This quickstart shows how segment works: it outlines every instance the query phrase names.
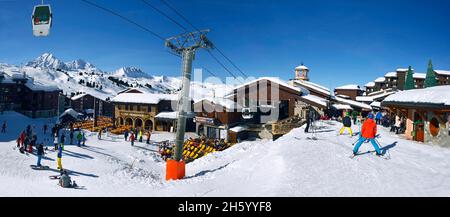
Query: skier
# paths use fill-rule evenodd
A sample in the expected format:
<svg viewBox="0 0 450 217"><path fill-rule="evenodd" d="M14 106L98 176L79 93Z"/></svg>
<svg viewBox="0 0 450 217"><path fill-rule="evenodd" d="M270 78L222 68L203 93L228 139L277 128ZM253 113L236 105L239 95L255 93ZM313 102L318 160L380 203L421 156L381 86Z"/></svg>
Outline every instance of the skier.
<svg viewBox="0 0 450 217"><path fill-rule="evenodd" d="M381 122L383 115L381 111L378 111L375 118L376 122L377 125L381 125Z"/></svg>
<svg viewBox="0 0 450 217"><path fill-rule="evenodd" d="M350 114L348 111L342 121L343 125L343 126L340 131L339 135L342 135L345 130L348 129L350 133L351 138L353 135L353 133L351 128L352 122L351 124Z"/></svg>
<svg viewBox="0 0 450 217"><path fill-rule="evenodd" d="M62 153L63 149L62 145L59 145L57 155L57 169L62 171L63 170L62 163Z"/></svg>
<svg viewBox="0 0 450 217"><path fill-rule="evenodd" d="M44 155L44 148L43 144L39 144L37 147L37 166L40 167L42 166L41 163L42 156Z"/></svg>
<svg viewBox="0 0 450 217"><path fill-rule="evenodd" d="M381 156L382 154L379 147L375 140L375 139L377 132L377 125L374 121L374 116L371 112L368 116L368 118L363 124L361 132L361 137L358 142L355 146L353 152L354 155L358 155L358 152L360 147L365 141L369 140L372 144L376 151L377 156Z"/></svg>
<svg viewBox="0 0 450 217"><path fill-rule="evenodd" d="M129 134L128 130L125 130L124 135L125 141L127 141Z"/></svg>
<svg viewBox="0 0 450 217"><path fill-rule="evenodd" d="M352 114L353 124L356 125L357 120L358 116L358 112L357 111L353 111Z"/></svg>
<svg viewBox="0 0 450 217"><path fill-rule="evenodd" d="M22 131L20 135L20 139L21 147L23 147L25 142L25 136L26 138L25 131Z"/></svg>
<svg viewBox="0 0 450 217"><path fill-rule="evenodd" d="M74 144L73 143L74 133L72 128L70 131L69 137L70 135L70 145Z"/></svg>
<svg viewBox="0 0 450 217"><path fill-rule="evenodd" d="M103 129L100 129L98 133L98 140L101 140L102 133Z"/></svg>
<svg viewBox="0 0 450 217"><path fill-rule="evenodd" d="M131 146L135 146L134 145L135 136L133 132L132 132L130 136L130 137Z"/></svg>
<svg viewBox="0 0 450 217"><path fill-rule="evenodd" d="M139 131L139 142L141 142L142 144L143 138L143 133L141 128Z"/></svg>
<svg viewBox="0 0 450 217"><path fill-rule="evenodd" d="M151 133L150 129L149 131L147 131L146 137L147 135L147 139L146 143L149 144L150 144Z"/></svg>
<svg viewBox="0 0 450 217"><path fill-rule="evenodd" d="M85 146L86 136L85 138L85 133L86 132L82 131L82 135L83 139L82 137L83 141L83 144L81 145Z"/></svg>
<svg viewBox="0 0 450 217"><path fill-rule="evenodd" d="M81 132L81 130L80 130L77 135L78 145L78 147L81 147L81 142L83 138L83 136Z"/></svg>
<svg viewBox="0 0 450 217"><path fill-rule="evenodd" d="M2 125L1 133L2 131L2 133L6 133L6 131L7 125L5 120Z"/></svg>
<svg viewBox="0 0 450 217"><path fill-rule="evenodd" d="M36 145L37 137L36 135L33 135L30 141L29 140L28 152L31 153L33 152L33 146L34 146Z"/></svg>
<svg viewBox="0 0 450 217"><path fill-rule="evenodd" d="M315 117L314 111L311 106L308 111L307 120L307 125L305 129L305 133L309 133L309 130L310 126L315 120L314 121Z"/></svg>

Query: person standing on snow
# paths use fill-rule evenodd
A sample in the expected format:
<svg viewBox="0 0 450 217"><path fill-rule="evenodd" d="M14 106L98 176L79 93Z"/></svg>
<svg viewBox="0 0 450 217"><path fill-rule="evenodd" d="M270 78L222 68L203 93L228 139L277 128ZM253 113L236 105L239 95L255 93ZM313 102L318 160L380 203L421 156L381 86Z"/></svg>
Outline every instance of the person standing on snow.
<svg viewBox="0 0 450 217"><path fill-rule="evenodd" d="M133 132L132 132L130 136L130 137L131 146L135 146L134 145L135 136Z"/></svg>
<svg viewBox="0 0 450 217"><path fill-rule="evenodd" d="M125 130L124 135L125 141L127 141L129 134L128 130Z"/></svg>
<svg viewBox="0 0 450 217"><path fill-rule="evenodd" d="M41 163L42 156L44 155L44 148L43 144L39 144L37 147L37 167L41 167L42 166Z"/></svg>
<svg viewBox="0 0 450 217"><path fill-rule="evenodd" d="M101 140L102 133L103 129L100 129L98 133L98 140Z"/></svg>
<svg viewBox="0 0 450 217"><path fill-rule="evenodd" d="M80 130L77 135L78 147L81 147L81 142L83 138L83 136L81 132L81 130Z"/></svg>
<svg viewBox="0 0 450 217"><path fill-rule="evenodd" d="M150 144L151 133L150 129L148 132L147 130L146 137L147 135L147 139L146 143L149 144Z"/></svg>
<svg viewBox="0 0 450 217"><path fill-rule="evenodd" d="M305 133L309 133L309 129L312 124L315 120L315 115L314 111L315 112L312 108L313 107L310 107L308 112L307 119L307 124L305 129Z"/></svg>
<svg viewBox="0 0 450 217"><path fill-rule="evenodd" d="M394 132L397 134L399 134L399 131L401 127L401 121L402 123L400 116L398 115L396 115L395 122L395 128Z"/></svg>
<svg viewBox="0 0 450 217"><path fill-rule="evenodd" d="M65 138L65 134L63 130L63 133L61 135L61 139L60 146L62 149L63 150L64 150Z"/></svg>
<svg viewBox="0 0 450 217"><path fill-rule="evenodd" d="M382 155L381 151L375 139L377 132L377 125L374 120L374 116L371 112L368 116L368 118L363 124L361 132L361 137L358 142L355 146L353 152L354 155L357 155L360 147L367 140L369 140L372 144L375 149L378 156Z"/></svg>
<svg viewBox="0 0 450 217"><path fill-rule="evenodd" d="M383 115L381 111L378 111L375 118L376 122L377 125L381 125L381 122Z"/></svg>
<svg viewBox="0 0 450 217"><path fill-rule="evenodd" d="M57 155L57 169L59 170L63 170L62 163L62 153L63 149L62 145L59 145Z"/></svg>
<svg viewBox="0 0 450 217"><path fill-rule="evenodd" d="M46 135L47 129L48 128L47 124L44 124L43 129L44 135Z"/></svg>
<svg viewBox="0 0 450 217"><path fill-rule="evenodd" d="M352 122L350 118L350 114L348 111L342 121L343 125L343 126L340 131L339 135L342 135L346 129L348 129L350 133L351 138L353 135L352 129L351 128Z"/></svg>
<svg viewBox="0 0 450 217"><path fill-rule="evenodd" d="M69 136L70 138L70 145L74 145L73 144L74 133L72 129L71 128Z"/></svg>
<svg viewBox="0 0 450 217"><path fill-rule="evenodd" d="M143 140L143 133L141 128L139 131L139 142L142 142Z"/></svg>
<svg viewBox="0 0 450 217"><path fill-rule="evenodd" d="M7 125L5 120L2 125L1 133L6 133L6 131Z"/></svg>

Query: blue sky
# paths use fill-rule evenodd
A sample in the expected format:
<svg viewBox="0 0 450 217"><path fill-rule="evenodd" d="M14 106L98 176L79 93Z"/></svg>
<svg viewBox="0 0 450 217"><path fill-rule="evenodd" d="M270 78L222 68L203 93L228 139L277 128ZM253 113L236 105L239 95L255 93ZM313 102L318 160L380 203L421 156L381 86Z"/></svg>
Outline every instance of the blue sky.
<svg viewBox="0 0 450 217"><path fill-rule="evenodd" d="M294 76L293 69L302 62L310 68L312 81L331 87L351 83L363 84L397 68L411 65L419 72L425 72L428 60L432 59L436 69L450 70L450 1L446 0L339 0L317 0L311 1L291 0L169 0L172 4L194 23L198 28L211 28L209 38L246 73L252 76L278 76L286 80ZM54 24L51 35L47 38L36 38L32 36L30 18L33 5L41 2L36 0L0 0L0 62L20 64L32 59L45 52L51 52L64 61L81 58L93 63L103 70L112 71L123 66L136 66L151 74L159 75L178 76L180 72L180 62L178 58L169 54L160 40L136 27L116 17L92 7L78 0L45 0L53 6ZM90 0L121 13L165 37L182 33L182 29L143 4L140 0ZM226 72L204 51L200 51L196 57L195 67L205 66L216 74L225 76ZM175 15L158 0L148 0L181 22ZM229 66L235 74L240 74L233 67Z"/></svg>

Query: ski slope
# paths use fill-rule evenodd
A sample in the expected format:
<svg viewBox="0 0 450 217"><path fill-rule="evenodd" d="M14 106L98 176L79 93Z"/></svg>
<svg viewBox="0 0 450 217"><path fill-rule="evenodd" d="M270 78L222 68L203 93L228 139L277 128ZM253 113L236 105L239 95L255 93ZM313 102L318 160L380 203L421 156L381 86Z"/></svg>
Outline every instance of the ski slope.
<svg viewBox="0 0 450 217"><path fill-rule="evenodd" d="M44 137L41 131L43 123L51 121L47 119L31 120L16 113L6 113L0 116L0 123L8 122L8 134L0 134L0 196L61 196L65 197L90 196L193 196L197 197L223 196L227 197L242 196L405 196L450 196L450 149L412 142L390 134L386 129L380 129L380 143L387 148L392 159L388 160L369 154L350 159L352 144L355 139L348 135L336 136L341 123L331 121L318 123L317 141L307 139L312 134L305 134L302 127L295 130L276 141L259 140L240 143L225 151L212 154L188 164L186 170L186 180L165 182L165 163L158 156L155 146L138 143L132 148L128 142L124 142L122 136L105 138L99 142L94 134L88 134L87 147L82 148L66 145L63 157L63 166L72 172L71 176L83 190L65 189L58 186L56 180L51 180L47 177L58 173L54 171L34 171L28 166L36 163L36 157L32 155L23 155L14 149L16 134L30 122L35 127L40 140ZM56 152L48 151L42 163L56 169ZM173 134L160 132L153 135L152 141L173 140ZM363 144L361 152L372 150L371 144Z"/></svg>

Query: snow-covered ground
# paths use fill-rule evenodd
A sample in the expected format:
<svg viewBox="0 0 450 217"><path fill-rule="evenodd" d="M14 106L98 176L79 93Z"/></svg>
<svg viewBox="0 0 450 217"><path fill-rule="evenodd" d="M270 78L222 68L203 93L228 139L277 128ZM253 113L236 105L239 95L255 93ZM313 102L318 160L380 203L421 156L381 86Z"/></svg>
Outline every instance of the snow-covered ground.
<svg viewBox="0 0 450 217"><path fill-rule="evenodd" d="M187 178L180 181L165 182L165 164L157 155L155 146L137 143L137 147L132 147L120 137L115 138L109 137L98 142L96 135L88 135L87 147L80 148L66 145L63 157L63 166L72 172L71 177L85 190L64 189L58 186L56 180L50 180L48 176L57 174L57 171L32 171L28 165L35 164L36 159L34 155L23 155L13 149L16 137L21 129L30 123L35 126L40 138L42 138L42 125L49 119L32 120L14 113L6 113L0 116L0 124L5 120L9 123L8 134L0 134L0 196L224 196L228 197L237 196L450 196L450 149L412 142L390 134L386 129L381 129L379 142L390 150L391 161L368 154L350 160L352 144L355 139L347 135L337 136L337 132L341 125L336 122L319 122L317 133L317 141L307 139L312 134L305 134L302 128L297 129L276 141L253 141L240 143L225 151L211 154L187 165ZM56 152L48 151L44 164L56 169ZM172 140L174 135L167 133L157 133L152 137L154 141ZM367 151L372 149L371 145L365 143L360 151Z"/></svg>

